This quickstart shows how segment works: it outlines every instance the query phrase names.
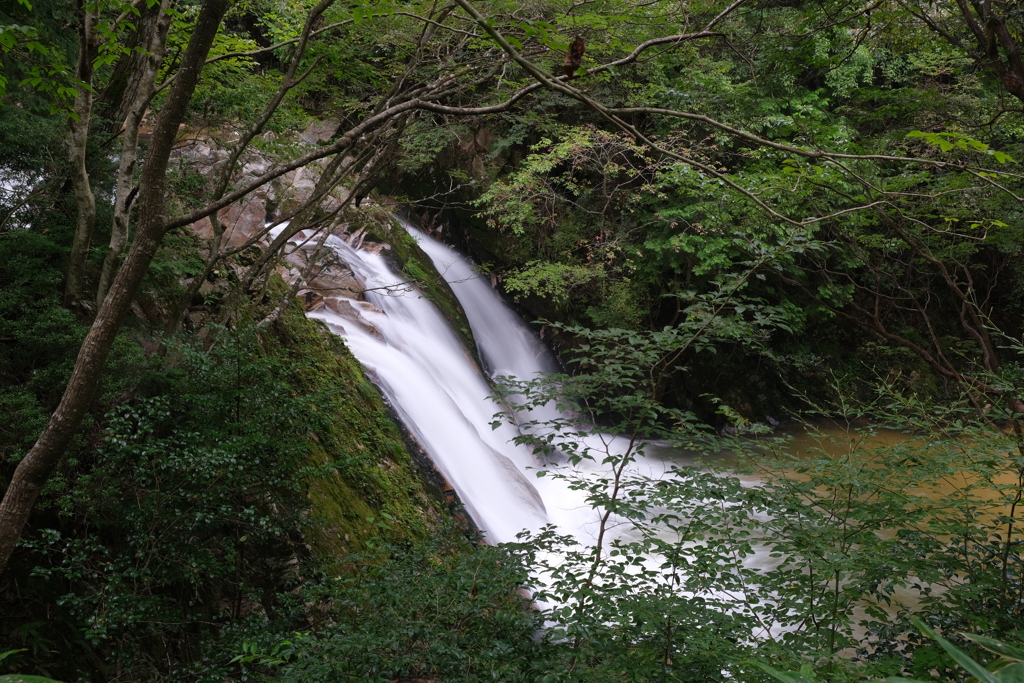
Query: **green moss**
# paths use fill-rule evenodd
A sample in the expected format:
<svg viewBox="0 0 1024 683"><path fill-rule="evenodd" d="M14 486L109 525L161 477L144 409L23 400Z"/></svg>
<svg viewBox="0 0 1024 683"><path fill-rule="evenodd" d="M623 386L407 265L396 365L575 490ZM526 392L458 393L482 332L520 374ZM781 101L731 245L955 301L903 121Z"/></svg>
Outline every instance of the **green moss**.
<svg viewBox="0 0 1024 683"><path fill-rule="evenodd" d="M401 431L387 415L387 410L377 389L365 378L361 367L340 338L330 333L322 324L306 318L300 305L294 304L281 317L263 343L269 351L292 355L295 390L317 397L317 408L310 422L309 444L311 473L308 493L311 505L311 523L306 539L318 555L335 558L363 547L368 539L378 536L389 542L413 542L427 537L438 514L406 448Z"/></svg>
<svg viewBox="0 0 1024 683"><path fill-rule="evenodd" d="M352 489L341 475L335 472L312 481L309 487L309 496L312 504L313 522L307 532L307 541L319 556L341 558L353 549L361 547L378 532L372 520L375 516L375 510Z"/></svg>
<svg viewBox="0 0 1024 683"><path fill-rule="evenodd" d="M407 279L416 283L425 296L437 307L460 337L471 353L476 354L476 347L465 312L448 284L434 266L430 258L420 247L415 239L391 218L365 226L371 234L391 246L391 253Z"/></svg>

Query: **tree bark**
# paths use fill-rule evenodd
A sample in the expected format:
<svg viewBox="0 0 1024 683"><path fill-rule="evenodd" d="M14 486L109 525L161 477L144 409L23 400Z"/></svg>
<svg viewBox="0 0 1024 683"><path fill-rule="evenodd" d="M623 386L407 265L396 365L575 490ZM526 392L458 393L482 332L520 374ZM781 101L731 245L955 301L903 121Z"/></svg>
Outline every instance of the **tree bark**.
<svg viewBox="0 0 1024 683"><path fill-rule="evenodd" d="M99 44L96 27L99 18L98 9L90 9L83 4L80 8L81 22L76 70L76 78L81 81L73 107L73 115L69 118L70 136L68 157L71 171L71 180L77 207L77 216L64 294L65 304L81 314L86 264L92 235L95 227L96 213L95 195L92 191L86 164L87 148L94 97L91 87L93 82L94 64Z"/></svg>
<svg viewBox="0 0 1024 683"><path fill-rule="evenodd" d="M164 0L156 9L157 14L149 24L149 33L144 39L145 58L138 64L137 75L133 77L131 92L133 98L123 121L124 135L116 186L115 203L109 250L104 259L96 294L97 311L101 305L113 280L120 259L128 241L129 219L132 203L130 199L138 152L139 129L147 107L155 91L155 83L158 70L166 49L166 39L172 19L167 11L171 0Z"/></svg>
<svg viewBox="0 0 1024 683"><path fill-rule="evenodd" d="M111 136L126 130L125 122L140 94L150 87L145 83L151 56L155 24L167 20L168 1L163 1L151 7L148 2L136 3L141 15L135 21L136 29L127 33L122 45L129 51L118 59L106 85L96 98L94 109L96 116L104 121L95 123Z"/></svg>
<svg viewBox="0 0 1024 683"><path fill-rule="evenodd" d="M203 64L231 0L205 0L181 63L176 81L159 116L140 179L139 224L136 237L83 343L60 404L34 446L19 464L0 504L0 573L4 570L40 492L78 428L97 386L121 321L128 309L167 229L165 210L165 190L168 161L179 127L197 83Z"/></svg>

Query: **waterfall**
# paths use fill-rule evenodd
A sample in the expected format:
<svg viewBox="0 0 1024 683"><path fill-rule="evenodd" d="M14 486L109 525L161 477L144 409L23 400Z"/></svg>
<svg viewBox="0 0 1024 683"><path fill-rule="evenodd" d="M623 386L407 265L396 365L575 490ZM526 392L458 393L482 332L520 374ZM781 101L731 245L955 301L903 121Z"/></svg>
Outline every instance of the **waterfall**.
<svg viewBox="0 0 1024 683"><path fill-rule="evenodd" d="M309 313L343 338L455 491L489 543L513 541L521 530L536 531L549 523L586 546L592 545L599 527L599 511L587 503L581 490L573 490L566 478L534 476L541 465L529 448L514 443L518 428L504 422L497 430L490 426L501 407L490 399L491 387L488 378L438 309L413 285L391 268L376 244L356 249L334 235L325 242L350 269L364 290L366 302L327 298L327 306ZM467 258L408 224L404 225L451 287L465 311L485 370L491 377L511 375L525 380L559 367L537 336L491 287L490 279L475 272ZM713 585L696 593L680 593L669 575L656 578L664 558L656 555L643 559L643 566L652 573L644 581L663 581L666 587L684 597L700 598L707 607L742 614L749 608L742 591L718 591ZM685 458L671 447L663 459L634 455L626 475L640 474L653 478L672 477L671 465ZM753 551L738 560L744 567L770 573L781 561L778 554L751 537ZM638 540L636 527L613 515L605 529L605 542ZM760 625L751 635L754 640L776 636L800 626L782 620ZM614 455L619 438L595 433L586 440L597 453L607 449ZM584 477L601 472L603 464L586 460L572 468L572 473ZM528 419L558 417L553 408L532 411ZM673 544L680 539L668 529L663 539ZM309 236L300 233L296 238L297 250ZM748 478L743 483L755 487L761 480ZM637 566L622 568L629 573L641 571ZM537 579L543 587L547 575L542 572ZM772 599L773 593L758 596L762 601ZM650 443L652 452L664 445Z"/></svg>
<svg viewBox="0 0 1024 683"><path fill-rule="evenodd" d="M405 224L405 229L416 238L424 252L430 257L436 269L448 283L465 311L482 358L491 376L512 375L526 379L541 373L556 372L560 369L547 349L514 311L506 305L492 288L489 279L474 271L467 259L450 247L426 235L412 226Z"/></svg>
<svg viewBox="0 0 1024 683"><path fill-rule="evenodd" d="M534 471L540 464L529 448L512 443L518 432L508 423L493 430L491 424L501 407L490 399L491 384L442 314L422 293L391 268L378 249L354 249L339 237L331 236L326 243L364 285L366 302L343 300L309 313L347 340L347 344L454 489L490 543L512 541L522 529L536 530L550 523L585 540L598 515L566 482L549 477L537 478ZM558 370L557 363L534 333L460 254L412 227L405 225L449 284L465 310L482 359L490 376L509 375L524 378Z"/></svg>

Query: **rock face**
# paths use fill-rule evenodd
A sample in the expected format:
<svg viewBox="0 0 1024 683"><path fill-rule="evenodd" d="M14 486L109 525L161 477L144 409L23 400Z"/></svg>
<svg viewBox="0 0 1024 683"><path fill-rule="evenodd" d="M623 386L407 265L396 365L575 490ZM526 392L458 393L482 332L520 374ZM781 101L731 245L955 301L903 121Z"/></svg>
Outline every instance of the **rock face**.
<svg viewBox="0 0 1024 683"><path fill-rule="evenodd" d="M326 308L379 337L379 332L362 316L362 312L381 312L376 307L365 301L364 293L366 285L347 264L337 259L333 252L316 254L316 235L301 230L286 246L282 264L278 267L278 271L288 284L293 285L297 280L302 280L297 296L302 300L307 311L314 311ZM359 243L360 230L352 234L335 230L335 234L342 237L353 247L371 249L388 248L388 245L376 243Z"/></svg>
<svg viewBox="0 0 1024 683"><path fill-rule="evenodd" d="M360 313L374 308L364 300L365 284L329 250L317 253L318 234L301 230L288 242L276 265L276 271L290 286L303 279L297 295L309 311L326 307L365 329L373 330L372 326ZM222 250L266 249L272 239L270 231L276 216L288 216L307 203L315 188L319 170L311 166L291 171L218 212L217 217L223 229ZM318 208L321 216L331 216L327 229L356 249L378 250L389 249L388 245L367 241L365 229L353 224L364 222L369 215L387 215L370 201L364 200L359 208L345 206L348 198L346 189L339 188L329 193L321 200ZM214 138L196 136L183 144L175 151L175 160L183 172L190 171L204 178L209 191L228 161L229 153L219 148ZM254 149L239 160L233 183L237 185L253 180L271 168L273 162ZM310 126L292 144L313 148L337 129L337 122L323 121ZM206 218L191 225L191 232L206 244L204 258L208 256L214 234L211 220ZM207 298L225 283L214 281L226 270L235 268L227 266L217 269L199 290ZM267 141L275 140L275 135L266 133Z"/></svg>
<svg viewBox="0 0 1024 683"><path fill-rule="evenodd" d="M224 234L222 248L235 248L245 244L266 224L267 212L267 198L254 195L246 198L221 210L217 215L220 222L224 229ZM204 239L209 240L213 238L213 227L210 219L204 218L192 225L193 232L198 236Z"/></svg>

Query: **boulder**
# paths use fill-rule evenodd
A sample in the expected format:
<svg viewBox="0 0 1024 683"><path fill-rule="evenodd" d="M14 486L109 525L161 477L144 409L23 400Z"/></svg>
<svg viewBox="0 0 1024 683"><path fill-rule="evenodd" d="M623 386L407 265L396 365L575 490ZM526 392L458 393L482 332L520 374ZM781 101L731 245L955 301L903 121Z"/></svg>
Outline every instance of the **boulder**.
<svg viewBox="0 0 1024 683"><path fill-rule="evenodd" d="M310 279L307 286L325 296L362 300L365 287L350 269L334 264L320 268Z"/></svg>
<svg viewBox="0 0 1024 683"><path fill-rule="evenodd" d="M236 247L244 244L264 227L266 220L266 208L264 202L255 197L247 201L235 203L225 208L218 214L225 231L224 238L224 247Z"/></svg>

